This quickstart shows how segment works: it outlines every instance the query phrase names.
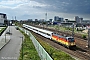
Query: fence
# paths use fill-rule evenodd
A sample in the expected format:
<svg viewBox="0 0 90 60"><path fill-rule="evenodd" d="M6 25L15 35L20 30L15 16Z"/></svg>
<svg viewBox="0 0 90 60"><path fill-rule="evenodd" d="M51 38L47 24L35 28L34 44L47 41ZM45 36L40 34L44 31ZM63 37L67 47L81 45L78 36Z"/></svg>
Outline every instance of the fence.
<svg viewBox="0 0 90 60"><path fill-rule="evenodd" d="M39 55L41 59L42 60L53 60L49 55L39 43L35 38L29 31L19 27L19 29L26 33L26 34L30 36L30 38L32 41Z"/></svg>

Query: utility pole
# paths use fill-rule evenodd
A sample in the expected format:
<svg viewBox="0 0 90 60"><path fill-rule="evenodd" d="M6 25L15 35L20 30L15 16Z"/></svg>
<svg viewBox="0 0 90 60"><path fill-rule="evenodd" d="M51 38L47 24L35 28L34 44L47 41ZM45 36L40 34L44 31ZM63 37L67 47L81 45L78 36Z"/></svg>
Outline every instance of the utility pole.
<svg viewBox="0 0 90 60"><path fill-rule="evenodd" d="M72 37L74 37L74 22L72 25Z"/></svg>
<svg viewBox="0 0 90 60"><path fill-rule="evenodd" d="M88 48L90 48L90 29L88 29Z"/></svg>
<svg viewBox="0 0 90 60"><path fill-rule="evenodd" d="M8 22L9 32L10 34L10 20L8 20Z"/></svg>
<svg viewBox="0 0 90 60"><path fill-rule="evenodd" d="M6 42L6 32L5 34L5 44Z"/></svg>
<svg viewBox="0 0 90 60"><path fill-rule="evenodd" d="M23 37L19 37L22 39L22 60L23 60Z"/></svg>

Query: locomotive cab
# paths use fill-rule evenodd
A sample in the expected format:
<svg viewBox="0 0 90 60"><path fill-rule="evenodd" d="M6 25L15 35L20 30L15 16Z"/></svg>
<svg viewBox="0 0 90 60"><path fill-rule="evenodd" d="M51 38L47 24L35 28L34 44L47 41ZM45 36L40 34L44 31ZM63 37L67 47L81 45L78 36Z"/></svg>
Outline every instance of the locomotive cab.
<svg viewBox="0 0 90 60"><path fill-rule="evenodd" d="M67 39L68 48L69 47L75 46L75 41L73 37L69 37L65 38Z"/></svg>
<svg viewBox="0 0 90 60"><path fill-rule="evenodd" d="M74 42L74 38L67 38L67 41L70 42Z"/></svg>

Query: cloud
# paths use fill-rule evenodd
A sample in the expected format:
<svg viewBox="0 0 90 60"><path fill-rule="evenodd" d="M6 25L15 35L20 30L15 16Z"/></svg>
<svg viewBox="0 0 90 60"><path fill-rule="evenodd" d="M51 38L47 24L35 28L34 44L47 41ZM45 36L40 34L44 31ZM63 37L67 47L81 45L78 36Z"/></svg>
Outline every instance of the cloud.
<svg viewBox="0 0 90 60"><path fill-rule="evenodd" d="M30 1L28 0L2 0L0 3L2 5L13 5L16 4L14 5L21 3L25 3Z"/></svg>
<svg viewBox="0 0 90 60"><path fill-rule="evenodd" d="M83 1L79 0L39 0L39 2L42 3L49 4L53 6L53 7L48 10L52 10L53 12L53 10L57 12L71 13L75 13L84 14L90 14L89 9L90 11L89 5L90 7L90 1L88 0L81 0ZM34 0L37 1L38 1L38 0ZM43 1L44 1L45 2L43 2ZM55 9L57 10L54 10Z"/></svg>
<svg viewBox="0 0 90 60"><path fill-rule="evenodd" d="M1 1L0 2L0 8L1 6L0 11L6 13L7 13L9 19L10 18L13 16L17 16L18 19L22 19L35 18L45 18L45 13L48 12L48 18L52 18L56 15L63 16L61 17L71 18L72 16L72 20L75 15L80 15L78 16L89 18L90 14L90 7L89 9L90 3L89 5L90 1L88 0L81 0L83 1L77 0L3 0Z"/></svg>
<svg viewBox="0 0 90 60"><path fill-rule="evenodd" d="M4 2L4 0L0 2L0 5L7 6L15 7L19 5L25 5L33 7L33 6L44 7L48 5L46 5L35 1L29 0L6 0L8 1L5 0Z"/></svg>
<svg viewBox="0 0 90 60"><path fill-rule="evenodd" d="M7 13L8 16L9 16L10 19L12 16L18 16L20 20L20 16L21 16L21 18L27 19L27 17L29 18L30 17L31 18L31 15L35 17L39 13L39 14L42 12L42 10L38 10L40 8L46 7L47 5L38 2L35 2L35 1L30 1L28 0L29 2L26 1L27 3L24 3L24 1L19 0L19 2L17 2L18 0L8 0L8 1L2 1L0 2L1 5L0 5L2 8L0 8L1 12ZM6 6L5 4L2 4L7 2ZM14 6L9 6L9 5L14 5ZM14 4L17 4L17 5L14 5ZM8 5L8 4L10 4ZM12 3L11 2L12 2ZM10 3L11 3L11 4ZM26 15L26 16L25 15ZM35 15L35 16L34 16ZM22 17L23 16L23 17Z"/></svg>

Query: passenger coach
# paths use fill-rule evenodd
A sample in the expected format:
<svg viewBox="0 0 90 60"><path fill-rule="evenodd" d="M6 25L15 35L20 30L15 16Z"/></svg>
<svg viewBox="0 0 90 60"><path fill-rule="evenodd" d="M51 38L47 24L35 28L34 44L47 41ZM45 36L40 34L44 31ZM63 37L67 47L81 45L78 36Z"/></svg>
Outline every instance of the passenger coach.
<svg viewBox="0 0 90 60"><path fill-rule="evenodd" d="M28 29L42 36L53 40L56 41L65 46L70 47L76 46L75 43L75 41L73 37L69 36L63 36L59 34L54 33L54 32L43 29L42 29L35 27L24 24L23 23L23 27Z"/></svg>

